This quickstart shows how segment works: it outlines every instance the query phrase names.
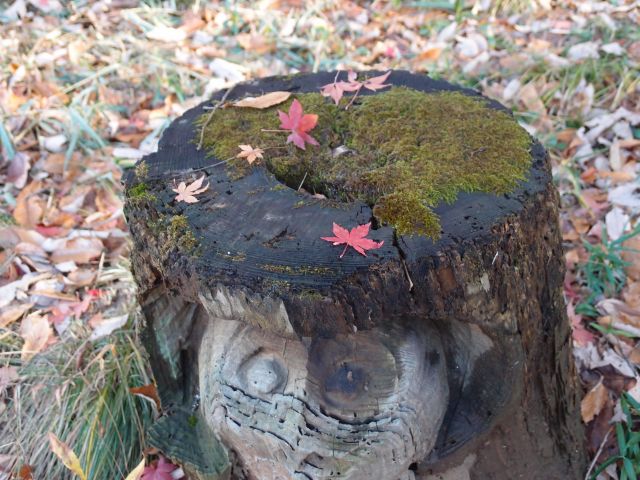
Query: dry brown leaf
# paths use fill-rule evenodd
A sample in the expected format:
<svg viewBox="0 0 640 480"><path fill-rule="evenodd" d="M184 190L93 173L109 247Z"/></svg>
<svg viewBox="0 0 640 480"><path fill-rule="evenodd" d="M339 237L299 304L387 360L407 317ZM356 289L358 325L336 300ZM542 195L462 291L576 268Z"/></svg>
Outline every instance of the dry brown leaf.
<svg viewBox="0 0 640 480"><path fill-rule="evenodd" d="M32 313L23 320L21 325L20 334L24 340L21 356L22 360L28 360L44 348L53 332L49 324L47 317L36 313Z"/></svg>
<svg viewBox="0 0 640 480"><path fill-rule="evenodd" d="M636 235L622 243L625 249L622 253L622 259L629 263L625 270L629 278L634 281L640 281L640 236Z"/></svg>
<svg viewBox="0 0 640 480"><path fill-rule="evenodd" d="M78 263L88 263L92 260L100 256L104 248L103 244L99 238L89 238L79 237L68 240L63 248L54 251L51 255L51 261L55 264L71 261Z"/></svg>
<svg viewBox="0 0 640 480"><path fill-rule="evenodd" d="M162 411L161 410L161 401L156 388L155 384L148 384L143 386L137 387L132 387L129 389L131 394L138 395L155 404L158 412Z"/></svg>
<svg viewBox="0 0 640 480"><path fill-rule="evenodd" d="M19 318L30 309L34 305L31 303L22 303L17 305L8 307L0 310L0 328L4 328Z"/></svg>
<svg viewBox="0 0 640 480"><path fill-rule="evenodd" d="M77 286L83 287L91 285L95 280L98 273L90 269L79 268L71 272L67 275L67 279L72 283Z"/></svg>
<svg viewBox="0 0 640 480"><path fill-rule="evenodd" d="M597 415L598 415L606 403L608 396L608 392L605 386L600 382L586 394L581 403L581 414L584 423L588 423Z"/></svg>
<svg viewBox="0 0 640 480"><path fill-rule="evenodd" d="M68 469L80 477L81 480L88 480L81 466L79 459L70 447L59 439L53 432L49 432L50 447L52 451L63 463Z"/></svg>
<svg viewBox="0 0 640 480"><path fill-rule="evenodd" d="M291 96L291 92L279 91L271 92L258 97L248 97L234 103L233 106L240 107L262 109L277 105L284 102Z"/></svg>
<svg viewBox="0 0 640 480"><path fill-rule="evenodd" d="M45 203L44 199L38 197L37 194L42 188L42 182L38 181L33 181L20 191L16 199L16 206L13 213L14 218L19 225L24 227L31 228L35 227L40 222L45 210Z"/></svg>

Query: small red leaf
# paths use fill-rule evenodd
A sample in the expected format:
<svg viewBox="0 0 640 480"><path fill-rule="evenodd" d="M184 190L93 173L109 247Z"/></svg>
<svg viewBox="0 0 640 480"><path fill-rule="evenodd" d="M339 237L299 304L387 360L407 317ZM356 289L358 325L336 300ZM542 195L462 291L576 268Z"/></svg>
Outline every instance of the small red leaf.
<svg viewBox="0 0 640 480"><path fill-rule="evenodd" d="M333 222L333 229L334 237L321 237L322 240L333 242L333 245L345 244L345 247L339 258L342 258L349 246L353 247L357 252L365 256L366 256L366 250L376 249L381 247L384 243L384 241L378 242L364 237L368 235L371 223L369 223L355 227L349 231L343 227Z"/></svg>
<svg viewBox="0 0 640 480"><path fill-rule="evenodd" d="M280 128L293 132L287 137L287 143L293 143L301 149L305 150L305 142L314 145L319 145L317 141L311 136L307 132L311 130L316 126L318 119L317 114L304 114L302 105L296 98L291 105L288 114L278 110L278 114L281 122Z"/></svg>

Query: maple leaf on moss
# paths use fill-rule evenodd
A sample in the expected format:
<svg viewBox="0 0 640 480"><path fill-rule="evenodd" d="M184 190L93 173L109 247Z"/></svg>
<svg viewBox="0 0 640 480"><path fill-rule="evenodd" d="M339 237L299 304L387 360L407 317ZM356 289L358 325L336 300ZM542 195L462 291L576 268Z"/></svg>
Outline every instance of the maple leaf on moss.
<svg viewBox="0 0 640 480"><path fill-rule="evenodd" d="M336 81L340 72L339 71L333 83L327 84L321 87L321 94L332 98L337 106L338 105L345 92L356 92L355 97L362 88L365 88L374 91L391 86L384 83L390 75L391 71L389 71L381 75L367 79L363 83L356 80L358 74L349 69L348 76L348 81Z"/></svg>
<svg viewBox="0 0 640 480"><path fill-rule="evenodd" d="M278 114L281 122L280 129L289 130L292 132L287 138L287 143L293 142L298 147L305 150L305 142L314 145L320 145L310 134L306 133L311 130L316 126L318 119L318 115L314 114L304 114L302 105L296 98L291 105L288 114L278 110Z"/></svg>
<svg viewBox="0 0 640 480"><path fill-rule="evenodd" d="M195 203L199 201L195 196L196 195L205 192L209 187L209 183L202 188L202 184L205 176L204 174L201 178L196 180L190 184L186 186L185 182L180 182L177 188L173 188L172 190L177 193L175 200L179 202L183 201L187 203Z"/></svg>
<svg viewBox="0 0 640 480"><path fill-rule="evenodd" d="M242 150L235 158L246 158L249 164L252 164L255 160L259 159L263 159L264 150L259 148L254 148L250 145L237 145Z"/></svg>
<svg viewBox="0 0 640 480"><path fill-rule="evenodd" d="M353 247L357 252L367 257L366 250L377 249L381 247L384 243L384 241L379 242L366 238L365 238L369 233L371 223L357 226L350 230L350 231L334 222L333 225L333 229L334 237L321 237L322 240L331 242L335 245L345 244L345 247L340 256L341 259L346 252L349 246Z"/></svg>

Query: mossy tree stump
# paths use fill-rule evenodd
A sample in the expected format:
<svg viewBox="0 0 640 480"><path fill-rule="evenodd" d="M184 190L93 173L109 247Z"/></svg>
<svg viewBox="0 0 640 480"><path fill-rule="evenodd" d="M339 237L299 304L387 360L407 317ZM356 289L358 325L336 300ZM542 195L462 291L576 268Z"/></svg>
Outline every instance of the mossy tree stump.
<svg viewBox="0 0 640 480"><path fill-rule="evenodd" d="M265 79L236 86L225 101L285 90L294 94L286 103L260 111L231 107L215 109L204 131L204 148L196 148L205 118L226 92L222 92L174 122L164 134L158 152L143 159L127 180L127 212L134 241L133 265L146 322L145 340L163 401L164 415L150 433L151 441L198 478L313 479L319 478L380 479L437 478L451 469L469 471L470 479L578 479L584 474L583 433L578 415L579 393L570 357L571 339L561 294L563 272L556 197L544 148L526 134L504 108L474 92L423 76L394 70L384 91L362 92L348 110L319 95L320 87L333 81L336 72ZM320 119L311 133L320 143L302 150L284 142L276 110L287 111L294 98ZM341 248L320 239L331 235L333 222L348 228L372 222L370 237L385 244L363 256L352 250L339 259ZM193 205L175 201L172 182L191 181L204 172L211 187ZM241 143L265 149L263 161L252 164L234 158Z"/></svg>

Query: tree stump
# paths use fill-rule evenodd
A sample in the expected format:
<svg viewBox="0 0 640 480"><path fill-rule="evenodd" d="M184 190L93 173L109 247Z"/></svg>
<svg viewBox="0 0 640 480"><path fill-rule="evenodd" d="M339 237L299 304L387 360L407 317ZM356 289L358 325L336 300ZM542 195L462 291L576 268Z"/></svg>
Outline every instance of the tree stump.
<svg viewBox="0 0 640 480"><path fill-rule="evenodd" d="M144 338L163 403L163 415L149 434L151 442L196 478L303 479L341 478L356 479L578 479L585 473L583 432L578 413L580 395L571 357L571 337L562 299L563 263L557 216L557 197L544 147L525 133L504 107L471 91L421 75L393 70L384 89L361 89L352 104L353 92L336 104L319 94L321 87L335 81L336 72L268 78L237 85L184 114L164 132L158 152L145 157L128 177L126 209L134 242L132 260L146 323ZM318 114L318 125L308 132L320 145L299 149L280 130L277 109L287 113L296 99L308 114ZM385 243L363 255L321 239L331 236L334 223L349 229L371 223L368 239ZM261 110L230 106L232 101L275 91L293 93L284 103ZM177 182L191 182L204 174L210 186L194 203L177 202L173 190ZM242 143L265 150L254 164L236 156Z"/></svg>

